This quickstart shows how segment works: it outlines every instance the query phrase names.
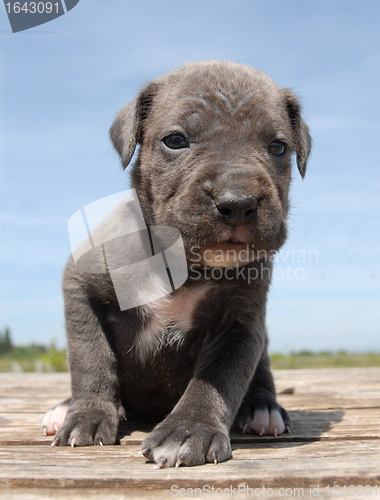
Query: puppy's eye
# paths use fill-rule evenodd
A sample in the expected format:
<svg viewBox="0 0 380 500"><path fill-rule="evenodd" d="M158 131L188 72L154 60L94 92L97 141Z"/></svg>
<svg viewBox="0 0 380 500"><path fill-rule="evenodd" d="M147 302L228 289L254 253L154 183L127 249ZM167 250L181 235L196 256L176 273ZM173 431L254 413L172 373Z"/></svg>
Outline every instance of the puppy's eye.
<svg viewBox="0 0 380 500"><path fill-rule="evenodd" d="M283 142L279 141L273 141L270 145L268 149L269 153L276 156L281 156L285 153L286 149L286 146Z"/></svg>
<svg viewBox="0 0 380 500"><path fill-rule="evenodd" d="M182 134L176 133L177 134L172 134L168 136L163 139L163 142L168 148L173 149L179 149L188 148L189 144L187 140Z"/></svg>

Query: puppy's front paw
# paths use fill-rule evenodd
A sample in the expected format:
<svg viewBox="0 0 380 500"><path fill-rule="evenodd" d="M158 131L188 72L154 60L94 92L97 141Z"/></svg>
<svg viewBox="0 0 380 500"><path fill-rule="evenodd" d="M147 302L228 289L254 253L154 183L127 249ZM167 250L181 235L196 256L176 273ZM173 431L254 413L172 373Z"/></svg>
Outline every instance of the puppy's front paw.
<svg viewBox="0 0 380 500"><path fill-rule="evenodd" d="M70 445L72 446L111 445L116 443L119 423L119 416L115 405L109 404L100 409L95 407L89 408L83 407L83 408L72 406L70 407L65 420L63 424L56 433L51 446L61 446Z"/></svg>
<svg viewBox="0 0 380 500"><path fill-rule="evenodd" d="M275 437L285 432L291 432L291 420L288 412L277 403L271 402L270 404L257 406L251 405L244 406L240 409L237 421L237 426L241 429L243 433L255 433L261 436L264 435L271 435Z"/></svg>
<svg viewBox="0 0 380 500"><path fill-rule="evenodd" d="M192 466L205 464L207 462L216 463L228 460L231 456L231 446L227 430L220 425L213 425L173 415L169 415L163 422L156 426L154 430L148 435L142 444L142 452L146 458L157 463L157 468L178 466L181 465Z"/></svg>

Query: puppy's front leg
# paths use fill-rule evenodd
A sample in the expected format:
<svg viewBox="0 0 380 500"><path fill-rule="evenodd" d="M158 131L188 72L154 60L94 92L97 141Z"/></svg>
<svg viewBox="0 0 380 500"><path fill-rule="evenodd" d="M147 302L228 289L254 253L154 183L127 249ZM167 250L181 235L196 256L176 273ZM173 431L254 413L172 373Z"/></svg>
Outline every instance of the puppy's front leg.
<svg viewBox="0 0 380 500"><path fill-rule="evenodd" d="M72 397L64 423L56 433L53 444L58 445L86 446L96 444L112 444L116 442L119 423L123 415L123 410L120 400L119 384L117 374L117 361L112 348L112 339L106 319L106 306L101 300L92 298L88 290L80 280L81 275L77 274L65 279L64 283L66 324L68 343L68 359L70 368L72 385Z"/></svg>
<svg viewBox="0 0 380 500"><path fill-rule="evenodd" d="M231 449L229 437L229 431L235 415L243 398L265 345L264 329L253 330L245 325L235 323L227 331L210 337L205 343L197 363L194 375L182 397L171 413L151 432L142 445L144 455L157 463L159 467L169 467L182 464L190 466L203 464L207 462L220 462L231 458Z"/></svg>

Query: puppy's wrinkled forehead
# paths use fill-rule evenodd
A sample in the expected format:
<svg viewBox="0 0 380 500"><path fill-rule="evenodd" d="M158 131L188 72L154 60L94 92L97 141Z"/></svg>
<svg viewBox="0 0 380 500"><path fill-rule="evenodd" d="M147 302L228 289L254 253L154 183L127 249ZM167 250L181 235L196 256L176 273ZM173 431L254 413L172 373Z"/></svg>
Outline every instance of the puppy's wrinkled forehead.
<svg viewBox="0 0 380 500"><path fill-rule="evenodd" d="M159 150L163 140L173 134L182 135L192 146L201 145L211 151L236 145L241 154L251 154L253 150L260 151L268 157L268 147L274 141L282 141L297 158L297 165L302 177L305 175L307 161L311 146L311 139L308 127L302 118L300 105L296 97L290 90L281 88L265 74L248 66L224 61L206 61L187 64L148 83L133 100L120 110L110 129L110 135L115 148L121 156L123 168L127 167L138 143L141 147L141 153L151 153L153 149ZM142 164L141 160L134 170L139 170Z"/></svg>
<svg viewBox="0 0 380 500"><path fill-rule="evenodd" d="M151 109L151 117L155 124L155 129L172 125L185 126L188 132L201 132L204 127L210 132L212 128L218 128L227 123L231 126L235 123L239 126L240 132L246 121L249 128L255 121L255 129L258 133L262 127L266 133L278 133L279 129L288 132L289 123L282 89L266 75L252 68L231 64L231 67L217 66L206 67L189 65L163 76L156 81L159 87Z"/></svg>

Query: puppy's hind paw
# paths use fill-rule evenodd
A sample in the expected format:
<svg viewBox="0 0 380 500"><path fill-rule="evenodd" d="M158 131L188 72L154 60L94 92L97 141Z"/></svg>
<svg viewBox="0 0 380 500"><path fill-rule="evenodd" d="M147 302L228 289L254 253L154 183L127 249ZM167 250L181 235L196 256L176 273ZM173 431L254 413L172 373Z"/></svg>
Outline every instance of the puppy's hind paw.
<svg viewBox="0 0 380 500"><path fill-rule="evenodd" d="M62 425L66 417L67 412L72 399L68 399L55 407L48 410L42 419L40 429L44 436L48 436L55 435L56 433Z"/></svg>
<svg viewBox="0 0 380 500"><path fill-rule="evenodd" d="M253 409L253 407L247 407L242 410L238 422L238 426L244 434L247 433L255 433L261 436L266 435L270 435L275 437L286 432L291 433L291 420L289 414L280 405L276 404L271 407Z"/></svg>

